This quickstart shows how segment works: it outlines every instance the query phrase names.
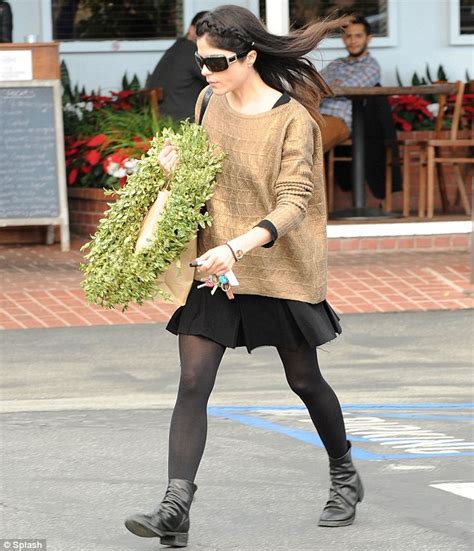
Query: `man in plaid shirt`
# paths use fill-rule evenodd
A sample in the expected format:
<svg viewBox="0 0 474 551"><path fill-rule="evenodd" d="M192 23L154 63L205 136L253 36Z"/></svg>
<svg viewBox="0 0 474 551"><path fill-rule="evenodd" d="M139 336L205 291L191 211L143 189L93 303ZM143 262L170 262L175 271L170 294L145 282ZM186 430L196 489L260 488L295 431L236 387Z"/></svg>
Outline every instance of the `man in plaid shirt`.
<svg viewBox="0 0 474 551"><path fill-rule="evenodd" d="M353 87L371 87L380 83L381 77L380 64L368 53L368 46L372 38L370 25L365 18L358 16L353 18L350 24L346 27L343 39L346 48L349 54L347 57L336 59L320 72L330 86L335 85ZM348 98L340 97L324 99L321 103L320 110L326 124L321 129L323 148L325 152L345 140L350 136L352 124L352 102Z"/></svg>

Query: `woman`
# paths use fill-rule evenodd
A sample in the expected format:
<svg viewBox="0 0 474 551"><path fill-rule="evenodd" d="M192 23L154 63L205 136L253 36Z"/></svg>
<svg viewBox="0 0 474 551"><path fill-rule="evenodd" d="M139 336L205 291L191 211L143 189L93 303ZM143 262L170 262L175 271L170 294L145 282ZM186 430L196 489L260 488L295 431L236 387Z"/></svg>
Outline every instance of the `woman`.
<svg viewBox="0 0 474 551"><path fill-rule="evenodd" d="M341 25L341 21L315 23L304 30L285 36L270 35L255 16L245 9L234 6L223 6L207 14L197 26L197 61L213 92L202 122L212 143L219 145L226 153L222 172L218 177L214 195L206 205L214 225L199 231L197 279L222 275L232 270L240 283L231 289L235 298L219 289L210 289L195 281L185 306L177 310L168 324L168 330L179 335L181 374L179 389L170 427L168 471L169 483L163 502L152 513L134 515L126 520L126 526L134 534L145 537L160 536L162 544L186 546L189 528L189 510L197 487L194 480L204 449L207 430L206 407L226 347L246 346L248 350L265 345L276 346L290 387L304 402L329 456L331 485L330 496L319 521L319 526L343 526L353 523L356 505L363 497L362 483L352 463L340 405L336 396L319 371L316 347L336 337L341 331L337 317L326 301L326 211L323 186L323 163L317 109L321 95L329 91L312 64L301 57L313 49L328 31ZM169 143L158 156L164 169L170 171L177 166L179 152ZM196 106L196 121L200 113L205 90L201 93Z"/></svg>

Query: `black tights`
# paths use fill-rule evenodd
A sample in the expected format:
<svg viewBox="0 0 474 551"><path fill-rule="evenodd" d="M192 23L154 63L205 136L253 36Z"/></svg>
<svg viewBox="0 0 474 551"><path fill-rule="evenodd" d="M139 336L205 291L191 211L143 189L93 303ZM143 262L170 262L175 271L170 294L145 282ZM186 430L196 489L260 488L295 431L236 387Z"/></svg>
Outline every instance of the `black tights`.
<svg viewBox="0 0 474 551"><path fill-rule="evenodd" d="M216 379L217 371L226 348L204 337L188 335L179 335L179 349L181 365L181 375L177 399L173 412L170 428L168 470L169 478L178 478L194 481L199 464L204 451L207 433L207 404ZM333 390L323 378L319 369L316 350L304 345L297 351L277 348L284 367L287 380L291 389L299 396L306 406L315 427L330 457L339 458L347 452L346 434L340 404Z"/></svg>

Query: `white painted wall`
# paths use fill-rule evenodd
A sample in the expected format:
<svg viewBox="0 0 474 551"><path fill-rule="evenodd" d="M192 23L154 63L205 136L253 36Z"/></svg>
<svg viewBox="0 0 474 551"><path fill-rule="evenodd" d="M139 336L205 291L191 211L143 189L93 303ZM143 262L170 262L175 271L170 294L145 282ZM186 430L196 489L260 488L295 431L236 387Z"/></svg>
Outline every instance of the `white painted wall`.
<svg viewBox="0 0 474 551"><path fill-rule="evenodd" d="M409 84L413 72L424 73L426 62L430 66L433 78L440 62L450 79L464 79L465 71L469 68L470 75L474 79L474 52L472 47L467 45L451 45L449 31L449 0L392 0L397 17L397 46L373 47L372 52L382 66L383 84L388 85L396 84L395 70L397 66L405 84ZM170 45L171 41L146 41L135 43L97 43L85 45L84 49L100 49L104 51L70 51L78 48L69 44L61 47L62 57L68 65L73 83L77 82L88 89L100 87L103 92L120 87L121 79L126 70L130 76L135 72L143 82L147 72L152 71L164 50ZM25 34L37 34L41 40L51 40L51 25L48 21L49 0L11 0L14 17L14 41L22 41ZM197 11L214 7L225 2L221 0L185 0L185 18L186 24ZM312 56L318 68L335 58L346 54L344 49L323 48ZM239 3L258 13L258 0L233 0L232 4Z"/></svg>
<svg viewBox="0 0 474 551"><path fill-rule="evenodd" d="M11 0L10 3L13 15L13 42L23 42L26 35L31 34L35 34L41 39L46 37L42 37L42 33L41 0Z"/></svg>

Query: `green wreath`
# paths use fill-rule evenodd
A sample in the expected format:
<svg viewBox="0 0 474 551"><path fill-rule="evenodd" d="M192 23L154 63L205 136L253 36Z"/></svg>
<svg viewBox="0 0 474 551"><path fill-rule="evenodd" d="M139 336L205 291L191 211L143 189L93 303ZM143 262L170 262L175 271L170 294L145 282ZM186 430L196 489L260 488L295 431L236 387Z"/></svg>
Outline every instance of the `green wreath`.
<svg viewBox="0 0 474 551"><path fill-rule="evenodd" d="M201 126L185 121L177 133L168 128L152 139L150 150L139 160L137 172L128 177L126 186L118 191L104 190L107 195L119 194L117 201L108 204L110 209L105 212L91 241L83 246L81 250L90 249L85 256L88 262L80 265L85 277L81 284L88 302L108 308L121 307L124 311L131 302L142 305L144 301L154 299L158 292L164 299L169 298L165 292L157 286L156 280L172 263L178 260L185 247L196 235L199 227L204 227L212 222L208 213L200 210L212 195L215 179L222 166L223 154L208 142L207 134ZM160 191L169 188L171 193L156 231L154 241L148 246L135 254L135 246L143 220ZM169 177L164 173L158 161L157 156L167 138L180 149L180 161L176 170Z"/></svg>

